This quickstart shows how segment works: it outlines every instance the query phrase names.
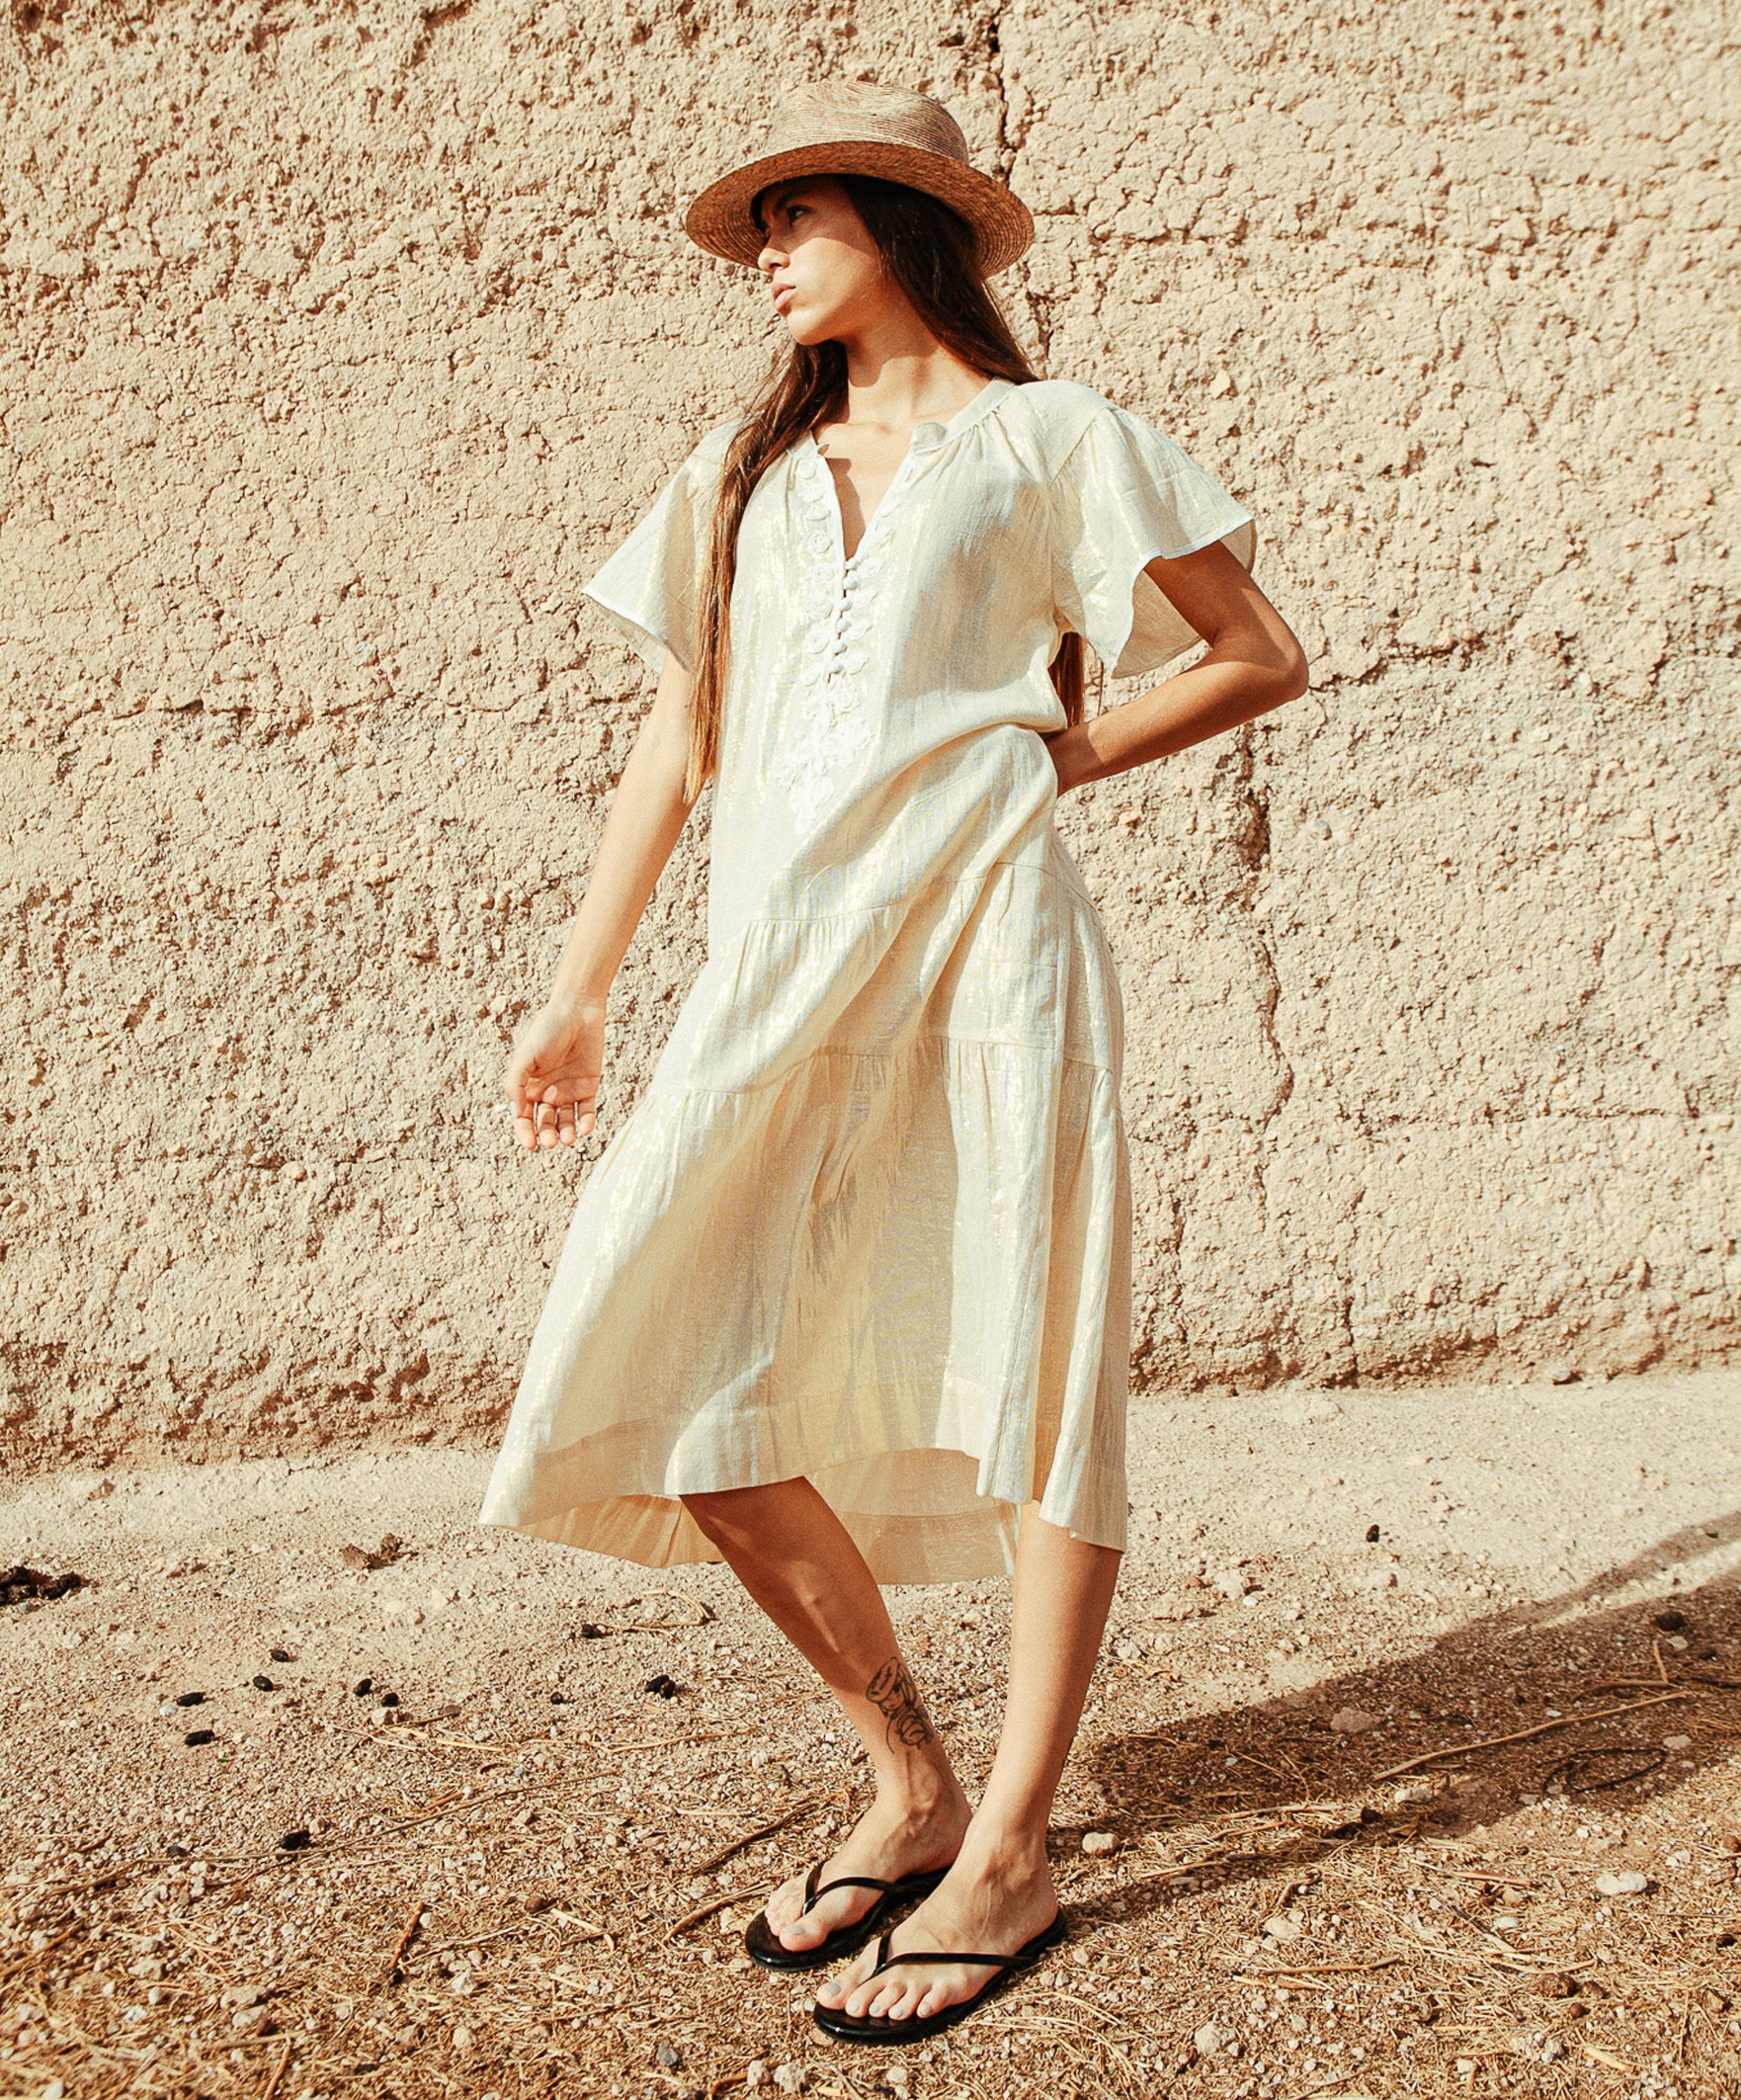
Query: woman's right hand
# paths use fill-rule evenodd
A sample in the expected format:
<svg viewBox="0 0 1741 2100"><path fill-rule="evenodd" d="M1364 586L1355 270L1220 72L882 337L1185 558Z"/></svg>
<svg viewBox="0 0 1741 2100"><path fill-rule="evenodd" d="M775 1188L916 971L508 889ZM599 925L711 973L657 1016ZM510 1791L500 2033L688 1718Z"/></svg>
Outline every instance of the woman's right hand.
<svg viewBox="0 0 1741 2100"><path fill-rule="evenodd" d="M595 1128L606 1020L605 1003L569 1004L553 1000L532 1017L516 1035L506 1073L506 1090L511 1101L517 1141L528 1150L574 1144Z"/></svg>

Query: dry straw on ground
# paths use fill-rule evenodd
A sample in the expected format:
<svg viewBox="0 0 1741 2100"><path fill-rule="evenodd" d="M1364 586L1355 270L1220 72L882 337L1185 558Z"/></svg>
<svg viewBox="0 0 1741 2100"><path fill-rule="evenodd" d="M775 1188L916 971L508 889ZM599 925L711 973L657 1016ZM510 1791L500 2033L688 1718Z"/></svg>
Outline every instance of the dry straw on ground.
<svg viewBox="0 0 1741 2100"><path fill-rule="evenodd" d="M467 1535L481 1469L461 1458L123 1475L94 1503L90 1475L35 1488L8 1512L32 1552L92 1572L93 1586L0 1619L0 1692L10 1711L0 1929L0 2096L219 2095L224 2100L727 2094L779 2073L817 2094L881 2092L892 2068L918 2100L997 2100L1046 2087L1093 2096L1517 2095L1730 2100L1741 2083L1741 1516L1720 1513L1737 1462L1733 1382L1702 1381L1590 1396L1489 1394L1448 1418L1443 1395L1341 1397L1334 1420L1141 1410L1134 1422L1135 1536L1091 1710L1054 1817L1053 1862L1074 1929L1058 1959L941 2045L888 2063L820 2041L803 1979L774 1979L741 1957L741 1930L772 1885L826 1852L865 1795L834 1712L717 1567L659 1578L514 1538ZM983 1777L998 1722L1007 1590L990 1583L894 1593L900 1634L970 1784ZM388 1508L402 1548L389 1568L350 1569L340 1554ZM1389 1466L1392 1444L1426 1433L1470 1450L1465 1468Z"/></svg>

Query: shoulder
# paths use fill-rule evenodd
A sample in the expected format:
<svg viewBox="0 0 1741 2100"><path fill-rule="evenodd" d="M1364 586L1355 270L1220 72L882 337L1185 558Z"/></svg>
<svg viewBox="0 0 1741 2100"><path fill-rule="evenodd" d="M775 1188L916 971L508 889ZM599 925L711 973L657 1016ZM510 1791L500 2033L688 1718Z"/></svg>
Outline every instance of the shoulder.
<svg viewBox="0 0 1741 2100"><path fill-rule="evenodd" d="M715 426L705 433L682 462L678 471L701 483L715 482L722 471L726 454L732 441L742 427L742 418Z"/></svg>
<svg viewBox="0 0 1741 2100"><path fill-rule="evenodd" d="M1111 437L1136 420L1092 387L1066 380L1045 378L1016 388L1002 404L1013 431L1020 431L1036 450L1048 475L1058 473L1092 430Z"/></svg>

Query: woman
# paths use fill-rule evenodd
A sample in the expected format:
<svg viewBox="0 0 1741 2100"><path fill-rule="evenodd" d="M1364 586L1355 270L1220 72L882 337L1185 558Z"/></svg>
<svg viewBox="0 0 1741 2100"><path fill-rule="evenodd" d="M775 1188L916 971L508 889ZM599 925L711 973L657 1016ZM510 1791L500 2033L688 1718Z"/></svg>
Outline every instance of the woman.
<svg viewBox="0 0 1741 2100"><path fill-rule="evenodd" d="M818 1991L817 2022L846 2039L905 2043L951 2024L1064 1934L1045 1855L1048 1812L1093 1671L1124 1539L1130 1208L1119 1097L1120 1006L1100 922L1050 820L1056 797L1228 730L1304 690L1301 650L1250 578L1250 518L1173 445L1084 387L1036 380L983 282L1033 237L1026 208L968 163L959 128L927 97L843 85L792 97L762 153L699 197L686 223L701 246L761 271L791 342L788 360L745 421L705 438L587 592L659 671L656 699L624 771L550 999L517 1040L506 1080L523 1145L570 1146L595 1128L609 986L703 782L714 778L707 958L644 1096L587 1181L537 1335L481 1519L654 1565L722 1556L834 1692L875 1770L875 1801L834 1855L778 1891L746 1937L759 1962L788 1972L858 1957ZM877 1583L962 1579L1015 1569L1008 1717L982 1801L967 1802L900 1650ZM1119 676L1157 667L1202 636L1208 653L1134 702L1083 718L1082 636Z"/></svg>

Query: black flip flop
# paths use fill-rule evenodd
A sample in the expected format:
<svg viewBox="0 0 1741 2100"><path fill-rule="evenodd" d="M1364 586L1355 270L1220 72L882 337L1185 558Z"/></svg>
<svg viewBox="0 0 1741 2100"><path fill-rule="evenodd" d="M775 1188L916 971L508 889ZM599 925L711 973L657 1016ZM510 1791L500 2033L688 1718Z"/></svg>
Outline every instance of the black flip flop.
<svg viewBox="0 0 1741 2100"><path fill-rule="evenodd" d="M892 1932L885 1932L878 1943L875 1975L888 1969L908 1964L961 1964L993 1967L995 1974L970 1997L928 2017L893 2020L880 2016L857 2017L818 2005L812 2010L815 2024L833 2039L872 2046L902 2046L923 2040L961 2022L1068 1935L1061 1909L1047 1926L1012 1955L947 1952L891 1953Z"/></svg>
<svg viewBox="0 0 1741 2100"><path fill-rule="evenodd" d="M837 1889L861 1887L878 1891L879 1899L859 1919L833 1932L814 1948L797 1950L786 1948L762 1911L745 1930L744 1946L751 1958L765 1968L779 1972L800 1972L822 1967L855 1950L885 1927L895 1909L928 1896L944 1880L947 1869L913 1875L891 1882L866 1877L843 1877L818 1888L823 1862L815 1864L805 1882L805 1899L799 1916L806 1915L823 1896Z"/></svg>

